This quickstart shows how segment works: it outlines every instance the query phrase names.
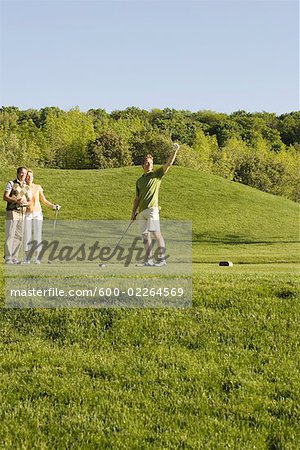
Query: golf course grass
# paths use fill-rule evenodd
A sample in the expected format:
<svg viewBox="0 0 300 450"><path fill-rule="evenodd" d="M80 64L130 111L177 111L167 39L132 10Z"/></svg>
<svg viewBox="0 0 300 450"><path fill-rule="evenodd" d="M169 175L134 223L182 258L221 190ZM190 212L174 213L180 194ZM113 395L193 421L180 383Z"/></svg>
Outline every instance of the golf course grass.
<svg viewBox="0 0 300 450"><path fill-rule="evenodd" d="M4 265L1 264L1 368L0 372L1 400L0 449L207 449L211 450L236 449L298 450L300 446L299 277L299 205L289 200L271 195L243 185L185 168L173 167L162 182L160 197L162 228L164 219L193 221L193 306L185 309L66 309L62 310L6 309L4 301ZM35 182L42 185L47 199L62 205L58 219L129 220L135 189L135 181L141 172L139 167L117 169L82 171L35 169ZM2 185L14 177L15 168L0 171ZM5 215L3 202L0 233L3 246ZM218 267L220 260L231 260L234 267ZM44 218L53 219L54 212L44 208Z"/></svg>

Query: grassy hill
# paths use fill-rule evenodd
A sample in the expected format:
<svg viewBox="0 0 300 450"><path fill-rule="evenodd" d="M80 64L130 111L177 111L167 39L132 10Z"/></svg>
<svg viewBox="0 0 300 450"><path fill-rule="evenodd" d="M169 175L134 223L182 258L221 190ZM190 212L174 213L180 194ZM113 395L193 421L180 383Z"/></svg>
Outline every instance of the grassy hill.
<svg viewBox="0 0 300 450"><path fill-rule="evenodd" d="M223 258L232 259L237 263L295 262L299 260L299 222L300 206L290 200L265 193L247 186L225 180L219 177L200 173L194 170L174 166L163 181L160 194L161 219L182 220L193 220L193 262L216 262ZM135 181L141 173L141 168L132 167L108 170L72 171L35 169L35 181L43 186L47 198L62 205L62 209L59 215L60 219L105 219L109 220L130 218L133 198L135 194ZM2 185L15 174L13 168L0 171ZM53 212L44 208L44 218L53 218Z"/></svg>
<svg viewBox="0 0 300 450"><path fill-rule="evenodd" d="M0 447L6 449L74 448L83 449L252 449L299 449L300 395L298 353L299 335L299 243L299 205L283 198L273 196L242 185L175 166L162 182L161 193L161 219L187 219L193 221L193 307L186 309L21 310L2 309L0 327L2 422L0 434ZM139 168L123 168L100 171L62 171L39 169L35 170L35 181L43 186L47 198L62 205L60 219L129 219L136 179L141 172ZM215 263L224 258L234 260L233 268L221 268ZM12 178L13 170L1 170L1 184ZM53 211L45 210L45 218L53 218ZM0 225L4 231L4 214Z"/></svg>
<svg viewBox="0 0 300 450"><path fill-rule="evenodd" d="M260 241L293 240L299 239L299 206L293 202L284 198L268 194L238 183L227 181L219 177L197 172L196 170L177 167L173 167L164 179L161 188L161 218L166 219L183 219L192 220L194 232L197 238L212 241L218 240L222 241L255 242ZM135 192L135 181L142 173L140 167L101 170L77 171L45 169L38 169L34 170L35 182L42 185L47 196L60 203L63 207L60 214L61 218L70 219L85 217L89 219L125 219L130 217L132 202ZM7 179L11 179L14 174L13 170L1 170L0 182L4 185ZM51 217L51 211L45 210L46 217Z"/></svg>

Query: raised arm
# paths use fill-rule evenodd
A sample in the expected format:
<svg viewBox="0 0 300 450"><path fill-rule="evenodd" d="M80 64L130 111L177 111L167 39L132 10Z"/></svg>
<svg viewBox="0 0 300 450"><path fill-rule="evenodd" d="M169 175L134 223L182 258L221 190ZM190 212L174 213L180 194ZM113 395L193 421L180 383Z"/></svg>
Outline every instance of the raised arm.
<svg viewBox="0 0 300 450"><path fill-rule="evenodd" d="M175 160L177 153L180 147L178 143L174 143L172 147L173 149L173 150L169 156L166 162L163 166L163 170L165 174L173 164Z"/></svg>

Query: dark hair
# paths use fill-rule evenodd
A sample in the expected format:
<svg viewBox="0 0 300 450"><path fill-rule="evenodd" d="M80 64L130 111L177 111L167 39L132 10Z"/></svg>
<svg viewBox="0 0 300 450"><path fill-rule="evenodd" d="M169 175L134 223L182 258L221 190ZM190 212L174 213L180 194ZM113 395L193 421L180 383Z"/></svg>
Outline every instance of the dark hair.
<svg viewBox="0 0 300 450"><path fill-rule="evenodd" d="M19 167L17 169L17 175L19 175L24 168L27 172L27 168L23 166Z"/></svg>

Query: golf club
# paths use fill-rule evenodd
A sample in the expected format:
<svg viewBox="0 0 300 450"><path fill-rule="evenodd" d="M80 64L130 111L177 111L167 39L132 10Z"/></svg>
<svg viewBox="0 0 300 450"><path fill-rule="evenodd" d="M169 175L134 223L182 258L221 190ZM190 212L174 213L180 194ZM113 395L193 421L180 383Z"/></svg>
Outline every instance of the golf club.
<svg viewBox="0 0 300 450"><path fill-rule="evenodd" d="M52 235L51 240L53 242L55 234L56 227L58 214L59 209L56 206L55 211L55 215L53 223ZM52 263L48 258L48 264L51 264Z"/></svg>
<svg viewBox="0 0 300 450"><path fill-rule="evenodd" d="M18 264L22 264L23 261L26 253L25 250L26 242L24 246L24 244L25 222L25 215L26 209L28 205L26 204L22 204L20 207L22 212L22 216L21 235L21 259Z"/></svg>
<svg viewBox="0 0 300 450"><path fill-rule="evenodd" d="M126 228L122 235L119 239L117 243L115 245L113 249L112 254L113 254L115 250L123 239L126 234L133 223L135 221L133 220L132 219ZM101 263L99 263L99 267L104 268L105 266L105 264Z"/></svg>

